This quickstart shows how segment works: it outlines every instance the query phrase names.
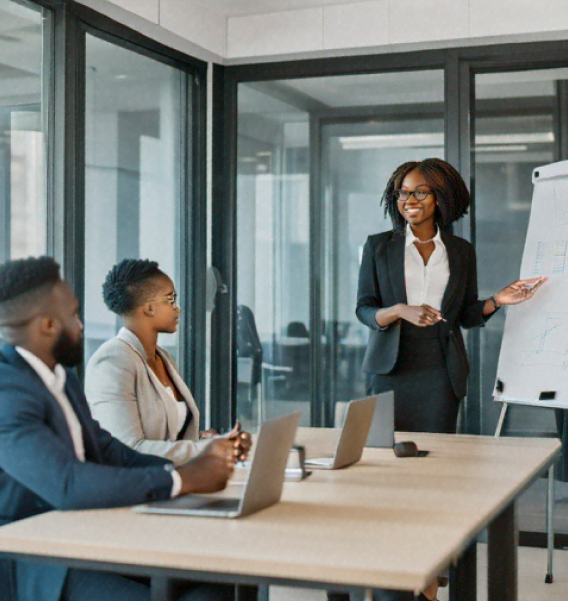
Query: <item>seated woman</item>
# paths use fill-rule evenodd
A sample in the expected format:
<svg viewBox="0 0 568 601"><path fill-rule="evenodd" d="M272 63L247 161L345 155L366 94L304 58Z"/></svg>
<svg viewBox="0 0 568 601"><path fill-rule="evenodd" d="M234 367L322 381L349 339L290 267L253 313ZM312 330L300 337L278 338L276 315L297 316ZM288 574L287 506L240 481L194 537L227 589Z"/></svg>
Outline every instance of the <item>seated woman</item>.
<svg viewBox="0 0 568 601"><path fill-rule="evenodd" d="M103 298L107 307L122 318L124 326L115 337L102 345L89 360L86 370L85 391L93 415L103 427L127 445L141 452L165 457L178 465L185 463L202 449L208 441L199 442L199 412L191 393L184 382L171 355L157 344L158 333L174 333L178 328L180 309L172 280L160 270L157 263L149 260L125 259L111 269L103 285ZM209 437L211 433L201 433L202 438Z"/></svg>

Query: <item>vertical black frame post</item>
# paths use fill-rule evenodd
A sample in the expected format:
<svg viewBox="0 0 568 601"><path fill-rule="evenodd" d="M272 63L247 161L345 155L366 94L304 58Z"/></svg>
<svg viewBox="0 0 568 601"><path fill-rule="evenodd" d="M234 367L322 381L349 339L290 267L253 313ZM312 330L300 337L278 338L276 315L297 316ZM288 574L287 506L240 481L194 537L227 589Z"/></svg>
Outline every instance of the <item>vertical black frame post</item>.
<svg viewBox="0 0 568 601"><path fill-rule="evenodd" d="M310 200L309 215L309 265L310 331L311 368L310 373L311 394L310 401L310 425L314 427L326 425L326 404L323 395L324 390L323 381L325 370L324 362L326 357L322 344L323 327L322 312L322 288L324 277L323 237L325 233L324 201L322 191L322 135L319 118L312 114L309 121L310 165L310 173L309 196Z"/></svg>
<svg viewBox="0 0 568 601"><path fill-rule="evenodd" d="M235 334L234 317L236 309L236 209L237 83L228 77L225 67L214 64L213 69L213 163L212 212L213 216L212 231L212 266L218 269L223 282L227 283L227 293L217 295L215 306L211 320L212 361L211 370L211 425L218 429L228 429L236 415L236 377Z"/></svg>
<svg viewBox="0 0 568 601"><path fill-rule="evenodd" d="M449 52L445 73L445 157L460 173L469 186L471 201L469 213L453 227L454 233L469 240L475 245L475 165L472 159L474 144L474 79L468 62L460 57L457 52ZM471 369L468 385L468 397L464 400L460 426L465 433L481 432L480 337L479 328L467 332L467 343Z"/></svg>
<svg viewBox="0 0 568 601"><path fill-rule="evenodd" d="M559 161L568 159L568 80L560 80L556 82L556 99L554 115L555 151L555 160Z"/></svg>
<svg viewBox="0 0 568 601"><path fill-rule="evenodd" d="M77 297L82 302L84 293L84 226L85 208L84 204L85 186L84 182L85 160L84 138L85 126L85 35L81 24L71 13L68 5L64 4L56 13L54 44L54 72L55 76L54 101L55 109L54 114L53 197L53 232L50 237L54 256L62 264L64 276L71 284Z"/></svg>
<svg viewBox="0 0 568 601"><path fill-rule="evenodd" d="M205 327L206 305L206 273L207 257L206 142L207 66L198 66L194 74L188 73L185 84L185 107L182 103L182 158L187 138L191 139L190 161L185 163L181 176L181 198L182 220L181 257L192 257L187 269L183 269L183 258L180 285L184 298L191 298L191 311L186 321L187 327L181 334L180 345L182 356L186 358L185 376L201 413L201 427L204 429L206 389L205 379L206 363L206 334ZM188 114L189 104L187 100L190 86L194 89L191 98L191 115ZM191 182L187 181L187 174L191 172ZM188 126L192 127L189 135Z"/></svg>

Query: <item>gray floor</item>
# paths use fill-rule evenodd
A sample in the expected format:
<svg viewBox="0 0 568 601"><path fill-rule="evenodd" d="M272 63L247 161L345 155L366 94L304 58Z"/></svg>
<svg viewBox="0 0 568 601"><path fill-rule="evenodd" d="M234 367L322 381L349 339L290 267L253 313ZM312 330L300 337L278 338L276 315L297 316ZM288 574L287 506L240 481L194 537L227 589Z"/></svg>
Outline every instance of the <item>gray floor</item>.
<svg viewBox="0 0 568 601"><path fill-rule="evenodd" d="M519 550L519 601L565 601L568 597L568 551L555 551L554 560L554 576L555 580L553 584L545 584L544 579L546 568L546 550L522 547ZM324 591L305 589L297 589L282 587L270 587L270 601L325 601L326 597ZM478 601L486 601L487 597L486 592L487 572L486 567L486 545L478 544ZM448 601L448 589L440 589L439 596L440 601Z"/></svg>

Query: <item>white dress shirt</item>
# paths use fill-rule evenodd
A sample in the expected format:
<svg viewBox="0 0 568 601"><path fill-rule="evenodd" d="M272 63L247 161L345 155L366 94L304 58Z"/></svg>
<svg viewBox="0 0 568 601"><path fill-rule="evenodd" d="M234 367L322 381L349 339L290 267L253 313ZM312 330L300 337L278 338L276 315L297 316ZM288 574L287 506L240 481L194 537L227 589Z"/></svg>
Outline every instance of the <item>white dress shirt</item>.
<svg viewBox="0 0 568 601"><path fill-rule="evenodd" d="M408 306L418 306L426 304L440 311L444 294L449 278L449 265L446 248L441 238L439 228L433 240L435 248L426 265L413 241L417 240L409 226L406 230L405 263L405 283Z"/></svg>
<svg viewBox="0 0 568 601"><path fill-rule="evenodd" d="M81 425L69 400L65 393L66 373L64 369L61 365L57 364L53 372L41 359L32 353L21 347L15 346L16 350L22 357L36 372L41 379L48 390L53 395L60 406L63 412L70 431L76 457L80 462L85 462L85 453L82 429ZM172 486L171 497L178 496L181 490L182 484L181 477L177 471L173 470L171 473L173 483Z"/></svg>
<svg viewBox="0 0 568 601"><path fill-rule="evenodd" d="M57 364L53 372L40 358L23 348L16 346L17 351L35 371L41 379L51 394L55 397L63 412L70 431L76 457L81 462L85 462L85 453L82 429L81 425L69 400L65 393L66 373L64 369L61 365Z"/></svg>

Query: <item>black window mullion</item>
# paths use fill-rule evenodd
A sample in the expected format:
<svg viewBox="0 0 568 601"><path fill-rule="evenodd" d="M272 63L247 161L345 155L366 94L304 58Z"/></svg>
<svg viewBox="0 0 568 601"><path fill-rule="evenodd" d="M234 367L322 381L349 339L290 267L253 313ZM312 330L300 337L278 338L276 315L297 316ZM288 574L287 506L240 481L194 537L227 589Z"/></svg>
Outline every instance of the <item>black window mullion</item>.
<svg viewBox="0 0 568 601"><path fill-rule="evenodd" d="M78 298L82 300L83 296L84 268L84 178L85 160L84 156L85 102L85 32L80 21L71 14L65 6L56 13L54 37L54 100L53 123L53 228L51 236L53 254L62 264L65 277L72 285Z"/></svg>

